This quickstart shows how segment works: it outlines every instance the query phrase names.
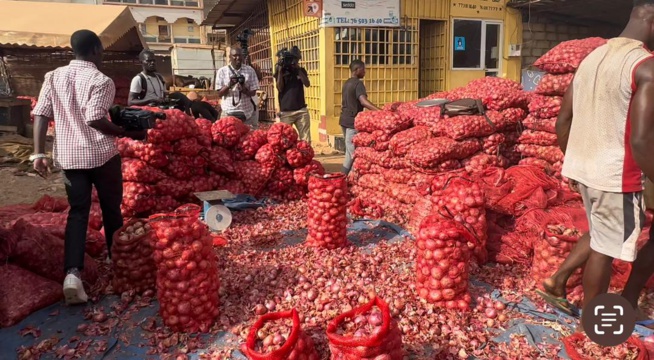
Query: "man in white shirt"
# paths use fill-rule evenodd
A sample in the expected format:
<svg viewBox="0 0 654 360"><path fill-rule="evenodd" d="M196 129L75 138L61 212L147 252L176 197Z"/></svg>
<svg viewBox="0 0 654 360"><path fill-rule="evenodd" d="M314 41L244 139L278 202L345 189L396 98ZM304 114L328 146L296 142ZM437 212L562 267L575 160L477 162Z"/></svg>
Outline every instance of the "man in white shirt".
<svg viewBox="0 0 654 360"><path fill-rule="evenodd" d="M156 65L155 54L149 50L144 50L140 53L139 58L142 64L143 71L134 77L131 83L129 96L128 105L133 106L158 105L164 102L165 94L165 82L161 74L156 72Z"/></svg>
<svg viewBox="0 0 654 360"><path fill-rule="evenodd" d="M258 128L257 106L255 104L253 99L256 95L256 91L259 90L259 82L255 70L250 66L243 63L243 53L241 48L233 48L230 53L230 65L225 66L218 70L216 76L216 89L222 100L221 102L222 112L221 117L234 116L244 119L244 123L255 129Z"/></svg>

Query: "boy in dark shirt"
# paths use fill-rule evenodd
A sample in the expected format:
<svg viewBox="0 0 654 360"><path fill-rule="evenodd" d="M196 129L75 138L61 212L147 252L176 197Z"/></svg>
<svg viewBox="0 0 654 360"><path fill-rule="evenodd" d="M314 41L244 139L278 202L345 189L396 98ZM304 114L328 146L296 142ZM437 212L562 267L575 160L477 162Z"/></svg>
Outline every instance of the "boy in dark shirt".
<svg viewBox="0 0 654 360"><path fill-rule="evenodd" d="M368 100L365 86L361 80L365 77L365 65L363 61L359 60L354 60L350 65L352 76L344 83L342 93L342 111L340 117L340 124L342 128L345 140L346 149L343 167L343 172L347 175L350 171L353 163L354 147L352 139L357 132L354 127L354 121L357 115L365 109L376 111L381 110Z"/></svg>

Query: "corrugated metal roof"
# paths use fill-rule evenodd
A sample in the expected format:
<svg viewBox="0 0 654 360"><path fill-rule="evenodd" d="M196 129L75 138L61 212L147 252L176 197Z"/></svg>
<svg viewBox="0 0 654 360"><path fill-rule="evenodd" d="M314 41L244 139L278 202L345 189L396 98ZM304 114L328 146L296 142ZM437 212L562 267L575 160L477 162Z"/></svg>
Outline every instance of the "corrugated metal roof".
<svg viewBox="0 0 654 360"><path fill-rule="evenodd" d="M202 25L213 26L226 26L224 27L236 26L251 15L253 10L257 4L264 0L205 0L205 19L202 23Z"/></svg>
<svg viewBox="0 0 654 360"><path fill-rule="evenodd" d="M507 5L511 7L523 10L525 14L549 16L572 25L599 26L605 25L620 28L627 24L632 7L632 1L616 0L511 0ZM591 6L592 10L588 8Z"/></svg>

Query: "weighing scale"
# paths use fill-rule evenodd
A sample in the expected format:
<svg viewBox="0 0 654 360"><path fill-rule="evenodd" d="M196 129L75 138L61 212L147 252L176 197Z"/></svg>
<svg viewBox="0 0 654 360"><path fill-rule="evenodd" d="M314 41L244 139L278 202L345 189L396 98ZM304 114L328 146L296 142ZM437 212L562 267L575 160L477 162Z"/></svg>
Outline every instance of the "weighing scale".
<svg viewBox="0 0 654 360"><path fill-rule="evenodd" d="M221 232L227 229L231 224L232 220L232 216L231 212L223 203L224 200L230 200L235 198L237 196L226 190L219 190L215 191L211 191L194 193L195 196L203 202L203 208L202 219L213 232Z"/></svg>

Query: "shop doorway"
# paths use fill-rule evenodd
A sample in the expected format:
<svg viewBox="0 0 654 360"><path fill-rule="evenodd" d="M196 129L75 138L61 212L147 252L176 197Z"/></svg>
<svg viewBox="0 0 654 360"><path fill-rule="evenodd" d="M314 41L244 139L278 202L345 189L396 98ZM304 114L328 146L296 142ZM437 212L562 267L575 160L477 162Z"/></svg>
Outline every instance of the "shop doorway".
<svg viewBox="0 0 654 360"><path fill-rule="evenodd" d="M447 53L446 48L447 42L447 24L445 21L425 20L420 20L419 49L419 95L421 98L437 92L445 90L446 64L446 59Z"/></svg>

